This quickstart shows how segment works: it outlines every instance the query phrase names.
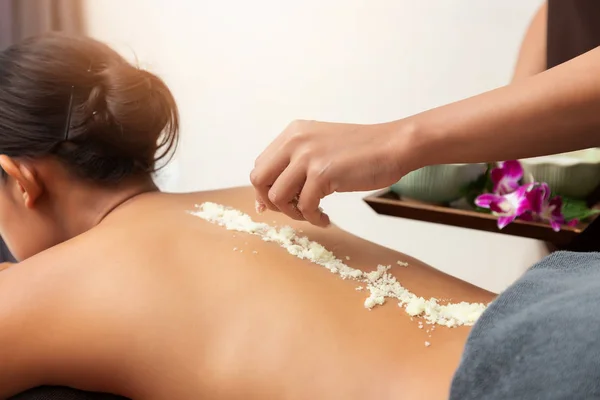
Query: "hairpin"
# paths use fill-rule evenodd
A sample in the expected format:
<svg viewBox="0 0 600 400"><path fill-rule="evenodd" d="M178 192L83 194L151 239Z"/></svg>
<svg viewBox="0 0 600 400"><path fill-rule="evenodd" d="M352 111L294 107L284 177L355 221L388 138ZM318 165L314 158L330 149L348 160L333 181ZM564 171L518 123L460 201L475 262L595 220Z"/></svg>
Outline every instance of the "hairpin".
<svg viewBox="0 0 600 400"><path fill-rule="evenodd" d="M74 96L74 86L71 86L71 88L68 107L67 112L66 122L64 132L64 141L68 141L69 139L69 135L71 119L72 111Z"/></svg>

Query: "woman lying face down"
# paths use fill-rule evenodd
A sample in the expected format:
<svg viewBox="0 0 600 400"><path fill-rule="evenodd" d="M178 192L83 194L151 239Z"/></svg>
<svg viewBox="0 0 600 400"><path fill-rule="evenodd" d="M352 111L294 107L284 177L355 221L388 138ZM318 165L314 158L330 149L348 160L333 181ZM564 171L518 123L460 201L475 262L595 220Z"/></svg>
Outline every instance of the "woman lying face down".
<svg viewBox="0 0 600 400"><path fill-rule="evenodd" d="M0 352L0 399L45 384L121 395L134 399L437 399L447 398L450 381L469 331L468 325L451 328L428 321L398 305L398 299L372 297L372 309L365 308L370 289L367 275L341 278L343 268L368 272L387 265L386 274L418 297L487 304L494 295L444 274L412 258L358 238L335 227L323 230L270 213L255 216L253 189L240 188L201 193L161 194L150 179L158 158L169 154L177 141L178 113L171 93L160 79L131 65L106 46L93 40L53 34L25 41L0 53L0 165L4 171L0 185L0 233L20 263L0 272ZM301 258L309 253L334 257L338 270ZM288 225L281 235L268 237L268 231ZM285 242L294 234L294 245L310 244L306 251ZM227 211L220 207L231 207L245 214Z"/></svg>

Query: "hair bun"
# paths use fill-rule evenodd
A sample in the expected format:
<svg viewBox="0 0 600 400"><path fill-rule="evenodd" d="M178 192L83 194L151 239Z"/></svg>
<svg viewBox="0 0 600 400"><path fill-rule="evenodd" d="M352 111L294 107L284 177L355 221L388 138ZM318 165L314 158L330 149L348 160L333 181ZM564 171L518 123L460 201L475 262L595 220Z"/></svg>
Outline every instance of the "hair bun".
<svg viewBox="0 0 600 400"><path fill-rule="evenodd" d="M103 114L106 110L106 102L103 85L99 84L91 89L86 105L88 110L95 119L99 118L96 116Z"/></svg>
<svg viewBox="0 0 600 400"><path fill-rule="evenodd" d="M169 154L175 144L174 135L178 128L178 116L174 98L164 82L154 74L123 62L106 66L103 70L94 73L96 83L90 91L85 107L91 123L85 135L87 139L102 143L106 147L117 150L118 155L135 159L148 170L153 170L155 163Z"/></svg>
<svg viewBox="0 0 600 400"><path fill-rule="evenodd" d="M156 168L156 162L171 154L177 144L179 123L177 107L173 96L163 81L152 73L137 68L108 46L90 38L51 33L25 40L0 52L0 147L4 154L15 157L38 157L50 154L57 156L81 176L98 181L114 181L140 172L153 172ZM66 141L64 132L66 128L68 133Z"/></svg>

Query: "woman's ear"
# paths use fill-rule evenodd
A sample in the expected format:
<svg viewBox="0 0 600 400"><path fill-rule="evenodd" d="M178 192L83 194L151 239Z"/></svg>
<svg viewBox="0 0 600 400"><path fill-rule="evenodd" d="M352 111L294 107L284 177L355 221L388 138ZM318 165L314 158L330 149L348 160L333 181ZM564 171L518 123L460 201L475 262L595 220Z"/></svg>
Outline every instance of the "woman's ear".
<svg viewBox="0 0 600 400"><path fill-rule="evenodd" d="M37 178L34 170L28 165L5 155L0 155L0 167L5 171L7 175L13 179L17 185L25 206L28 208L33 208L37 200L43 192L43 187L41 181Z"/></svg>

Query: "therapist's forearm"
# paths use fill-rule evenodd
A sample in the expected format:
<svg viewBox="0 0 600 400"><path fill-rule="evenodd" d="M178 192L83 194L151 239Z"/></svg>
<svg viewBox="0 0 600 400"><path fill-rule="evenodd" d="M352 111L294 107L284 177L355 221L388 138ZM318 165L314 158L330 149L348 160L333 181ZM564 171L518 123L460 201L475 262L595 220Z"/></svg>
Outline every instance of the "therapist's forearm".
<svg viewBox="0 0 600 400"><path fill-rule="evenodd" d="M410 146L419 156L421 165L449 163L489 162L538 156L600 146L600 47L563 64L524 80L499 89L422 113L394 123L397 131L396 145L400 148L407 146L407 137L411 142Z"/></svg>
<svg viewBox="0 0 600 400"><path fill-rule="evenodd" d="M540 7L533 18L529 26L522 42L520 48L512 79L512 83L523 79L542 72L546 69L547 47L547 0Z"/></svg>

